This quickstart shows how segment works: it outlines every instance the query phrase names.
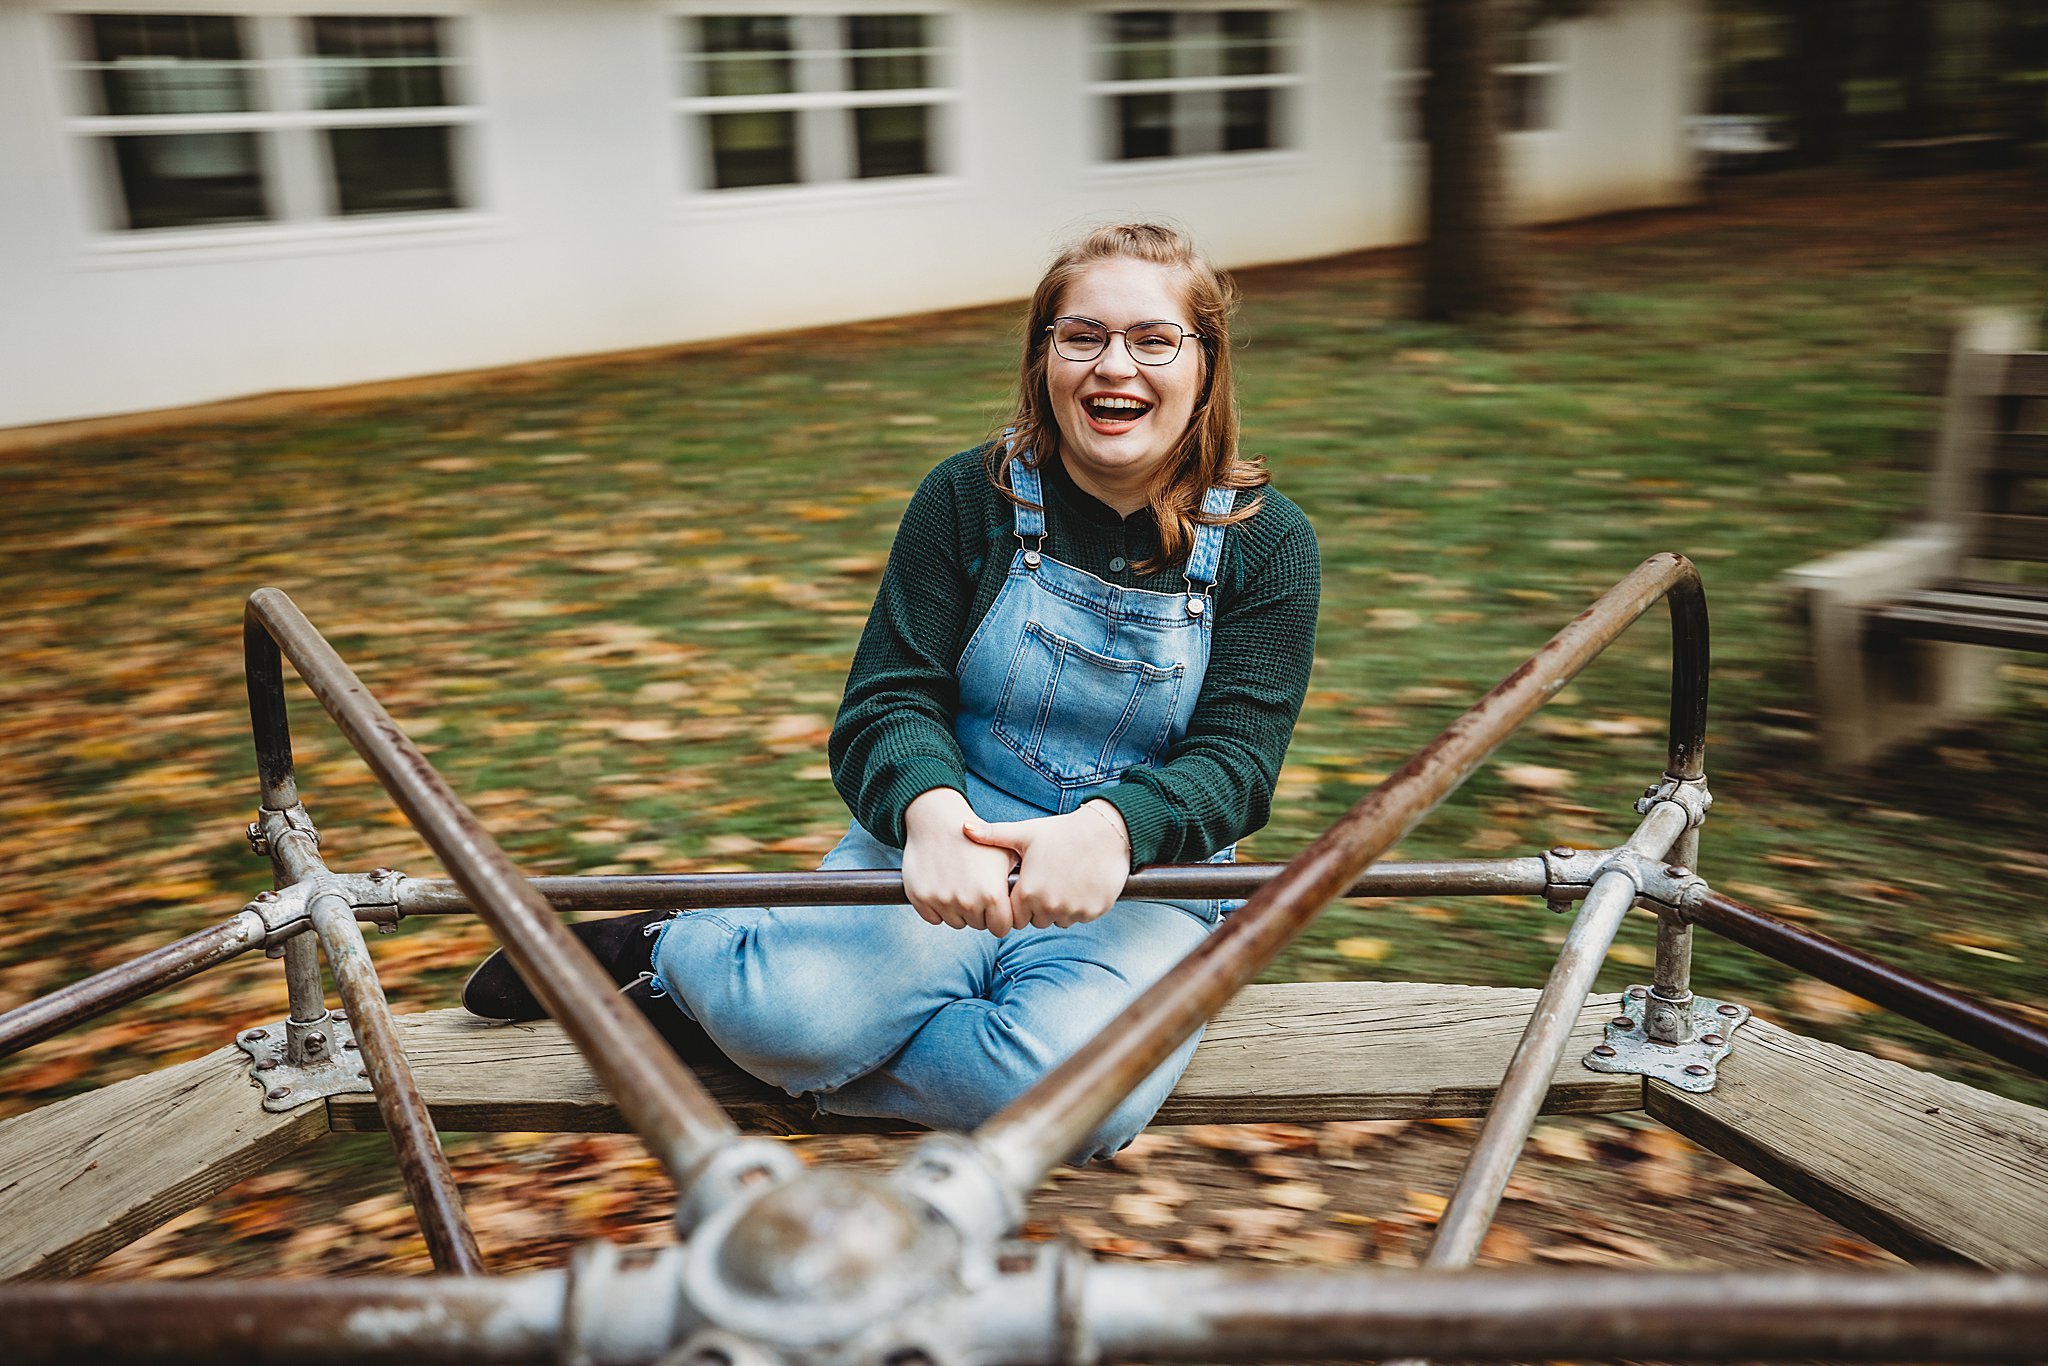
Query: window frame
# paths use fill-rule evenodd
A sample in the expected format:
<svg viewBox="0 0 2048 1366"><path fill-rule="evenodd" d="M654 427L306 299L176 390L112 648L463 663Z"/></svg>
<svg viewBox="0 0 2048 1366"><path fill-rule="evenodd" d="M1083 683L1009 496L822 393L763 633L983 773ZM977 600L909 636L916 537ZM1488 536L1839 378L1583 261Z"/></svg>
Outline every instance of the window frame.
<svg viewBox="0 0 2048 1366"><path fill-rule="evenodd" d="M916 197L957 186L959 108L962 103L957 9L923 0L731 0L706 0L668 12L673 42L668 107L677 142L680 196L692 209L715 209L784 202L791 198ZM709 55L700 48L698 21L722 17L787 19L792 29L791 45L782 56L790 63L792 90L720 95L704 93L699 73ZM794 180L718 186L707 121L718 114L785 113L792 115ZM928 108L924 172L860 176L857 116L860 109ZM854 18L913 15L927 22L923 44L913 48L858 48L848 45L847 21ZM860 89L854 85L853 63L861 54L898 55L915 53L925 59L924 85Z"/></svg>
<svg viewBox="0 0 2048 1366"><path fill-rule="evenodd" d="M1299 156L1305 149L1305 55L1310 45L1308 7L1290 3L1233 3L1228 0L1197 4L1154 3L1104 4L1085 11L1089 28L1086 45L1091 74L1083 89L1093 107L1094 170L1118 175L1182 173L1193 170L1230 168ZM1217 72L1120 79L1108 74L1112 54L1118 49L1111 30L1116 14L1160 12L1174 14L1177 27L1184 15L1214 16L1219 36L1224 13L1258 12L1276 16L1275 32L1265 40L1277 59L1272 71L1233 75ZM1214 108L1206 117L1204 132L1214 132L1219 143L1228 130L1227 94L1248 90L1271 91L1276 97L1270 118L1275 134L1270 146L1232 150L1216 147L1129 158L1119 155L1122 126L1118 108L1122 98L1150 96L1216 96ZM1164 44L1172 54L1198 50L1199 36L1174 34ZM1224 47L1211 36L1219 53Z"/></svg>
<svg viewBox="0 0 2048 1366"><path fill-rule="evenodd" d="M371 15L339 13L315 0L284 7L197 5L169 0L78 0L47 13L49 68L57 81L60 132L77 182L81 228L95 253L114 258L173 250L258 247L267 244L474 231L487 221L483 91L470 10L451 4L393 0ZM101 63L93 49L91 19L98 15L227 18L235 22L253 108L219 113L116 114L99 112ZM116 138L172 133L246 133L255 138L257 173L269 213L263 218L145 227L133 227L117 159ZM319 108L319 71L334 60L315 51L311 21L316 18L388 18L436 19L446 104L351 109ZM449 128L449 179L454 207L343 212L338 167L326 135L334 130L439 126Z"/></svg>

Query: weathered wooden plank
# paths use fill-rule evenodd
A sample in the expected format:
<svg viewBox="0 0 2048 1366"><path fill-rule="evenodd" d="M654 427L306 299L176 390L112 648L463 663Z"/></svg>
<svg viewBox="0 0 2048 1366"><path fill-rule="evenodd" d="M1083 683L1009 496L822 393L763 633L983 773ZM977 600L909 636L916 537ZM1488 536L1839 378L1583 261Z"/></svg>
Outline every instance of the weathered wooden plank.
<svg viewBox="0 0 2048 1366"><path fill-rule="evenodd" d="M1212 1024L1188 1071L1155 1122L1174 1123L1471 1116L1484 1113L1535 1000L1536 991L1399 983L1320 983L1247 987ZM581 1059L553 1022L495 1026L454 1010L398 1017L405 1048L424 1097L442 1129L618 1131L621 1119ZM1600 1037L1600 1024L1614 1013L1614 995L1590 998L1545 1108L1555 1113L1598 1113L1641 1108L1641 1084L1636 1078L1589 1072L1577 1061ZM699 1067L712 1094L746 1127L773 1133L890 1126L821 1118L809 1107L726 1066ZM368 1096L340 1096L328 1102L336 1130L377 1129L379 1118Z"/></svg>
<svg viewBox="0 0 2048 1366"><path fill-rule="evenodd" d="M1752 1020L1743 1027L1711 1093L1696 1096L1653 1081L1646 1087L1650 1114L1874 1241L1914 1260L1971 1261L1995 1269L2048 1268L2048 1113L1968 1086Z"/></svg>
<svg viewBox="0 0 2048 1366"><path fill-rule="evenodd" d="M0 1278L43 1278L73 1275L140 1235L329 1132L324 1106L313 1104L282 1114L265 1113L247 1071L248 1057L231 1044L202 1058L128 1080L0 1122Z"/></svg>

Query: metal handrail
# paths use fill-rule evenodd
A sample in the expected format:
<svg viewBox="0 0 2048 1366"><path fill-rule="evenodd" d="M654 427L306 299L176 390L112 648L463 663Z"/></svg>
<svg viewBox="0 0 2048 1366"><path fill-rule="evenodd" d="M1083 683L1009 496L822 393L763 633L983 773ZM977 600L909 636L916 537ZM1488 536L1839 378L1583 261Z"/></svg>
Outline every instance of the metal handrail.
<svg viewBox="0 0 2048 1366"><path fill-rule="evenodd" d="M1659 600L1670 597L1673 632L1672 732L1668 748L1671 777L1696 780L1703 770L1708 649L1704 595L1695 567L1682 556L1662 553L1646 560L1552 638L1287 865L1286 869L1085 1046L976 1131L973 1143L1016 1203L1052 1167L1068 1157L1122 1099L1289 944L1354 877L1408 833L1525 720Z"/></svg>

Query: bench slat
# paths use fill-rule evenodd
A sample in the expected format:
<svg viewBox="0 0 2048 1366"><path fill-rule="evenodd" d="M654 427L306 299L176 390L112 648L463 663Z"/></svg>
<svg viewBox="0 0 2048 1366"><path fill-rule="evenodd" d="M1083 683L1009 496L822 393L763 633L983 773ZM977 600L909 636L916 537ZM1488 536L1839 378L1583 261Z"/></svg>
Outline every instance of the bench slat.
<svg viewBox="0 0 2048 1366"><path fill-rule="evenodd" d="M1884 635L2040 652L2048 651L2048 619L1973 611L1947 610L1890 602L1872 610L1869 620L1874 631Z"/></svg>
<svg viewBox="0 0 2048 1366"><path fill-rule="evenodd" d="M1485 1113L1535 1001L1535 990L1406 983L1299 983L1247 987L1211 1024L1188 1070L1155 1123L1300 1121L1478 1116ZM623 1122L579 1054L551 1020L508 1025L483 1022L457 1009L398 1016L403 1046L438 1126L452 1130L621 1131ZM776 1133L903 1129L903 1124L821 1117L810 1107L727 1066L699 1066L699 1078L744 1128ZM1551 1113L1602 1113L1641 1108L1640 1079L1587 1071L1578 1061L1600 1038L1618 997L1590 996L1544 1108ZM376 1130L382 1126L372 1097L352 1094L329 1099L330 1120L337 1131Z"/></svg>
<svg viewBox="0 0 2048 1366"><path fill-rule="evenodd" d="M1692 1095L1653 1081L1646 1088L1651 1115L1883 1246L1915 1260L1966 1260L1993 1269L2048 1268L2048 1113L1968 1086L1752 1020L1744 1025L1711 1093Z"/></svg>
<svg viewBox="0 0 2048 1366"><path fill-rule="evenodd" d="M274 1115L263 1110L246 1054L232 1044L202 1058L95 1090L0 1122L0 1279L72 1276L152 1228L188 1210L328 1132L327 1114L319 1103Z"/></svg>
<svg viewBox="0 0 2048 1366"><path fill-rule="evenodd" d="M1971 544L1965 553L1983 558L2048 562L2048 517L2032 515L2003 513L1978 515L1970 520Z"/></svg>
<svg viewBox="0 0 2048 1366"><path fill-rule="evenodd" d="M2048 351L2023 351L2009 354L2006 373L1998 388L1999 395L2006 397L2037 398L2048 397Z"/></svg>

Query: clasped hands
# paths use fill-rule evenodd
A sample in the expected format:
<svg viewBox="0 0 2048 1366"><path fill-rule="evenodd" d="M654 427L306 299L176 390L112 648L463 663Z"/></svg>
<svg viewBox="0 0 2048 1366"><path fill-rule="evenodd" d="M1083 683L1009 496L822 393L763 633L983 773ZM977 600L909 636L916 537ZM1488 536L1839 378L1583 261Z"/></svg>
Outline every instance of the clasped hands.
<svg viewBox="0 0 2048 1366"><path fill-rule="evenodd" d="M1004 823L981 822L959 790L935 787L913 800L907 809L903 872L906 897L919 916L933 925L986 930L1000 938L1021 927L1067 927L1100 918L1119 897L1130 870L1130 840L1121 813L1109 802L1093 801L1068 814ZM1007 881L1013 869L1019 874L1014 890Z"/></svg>

